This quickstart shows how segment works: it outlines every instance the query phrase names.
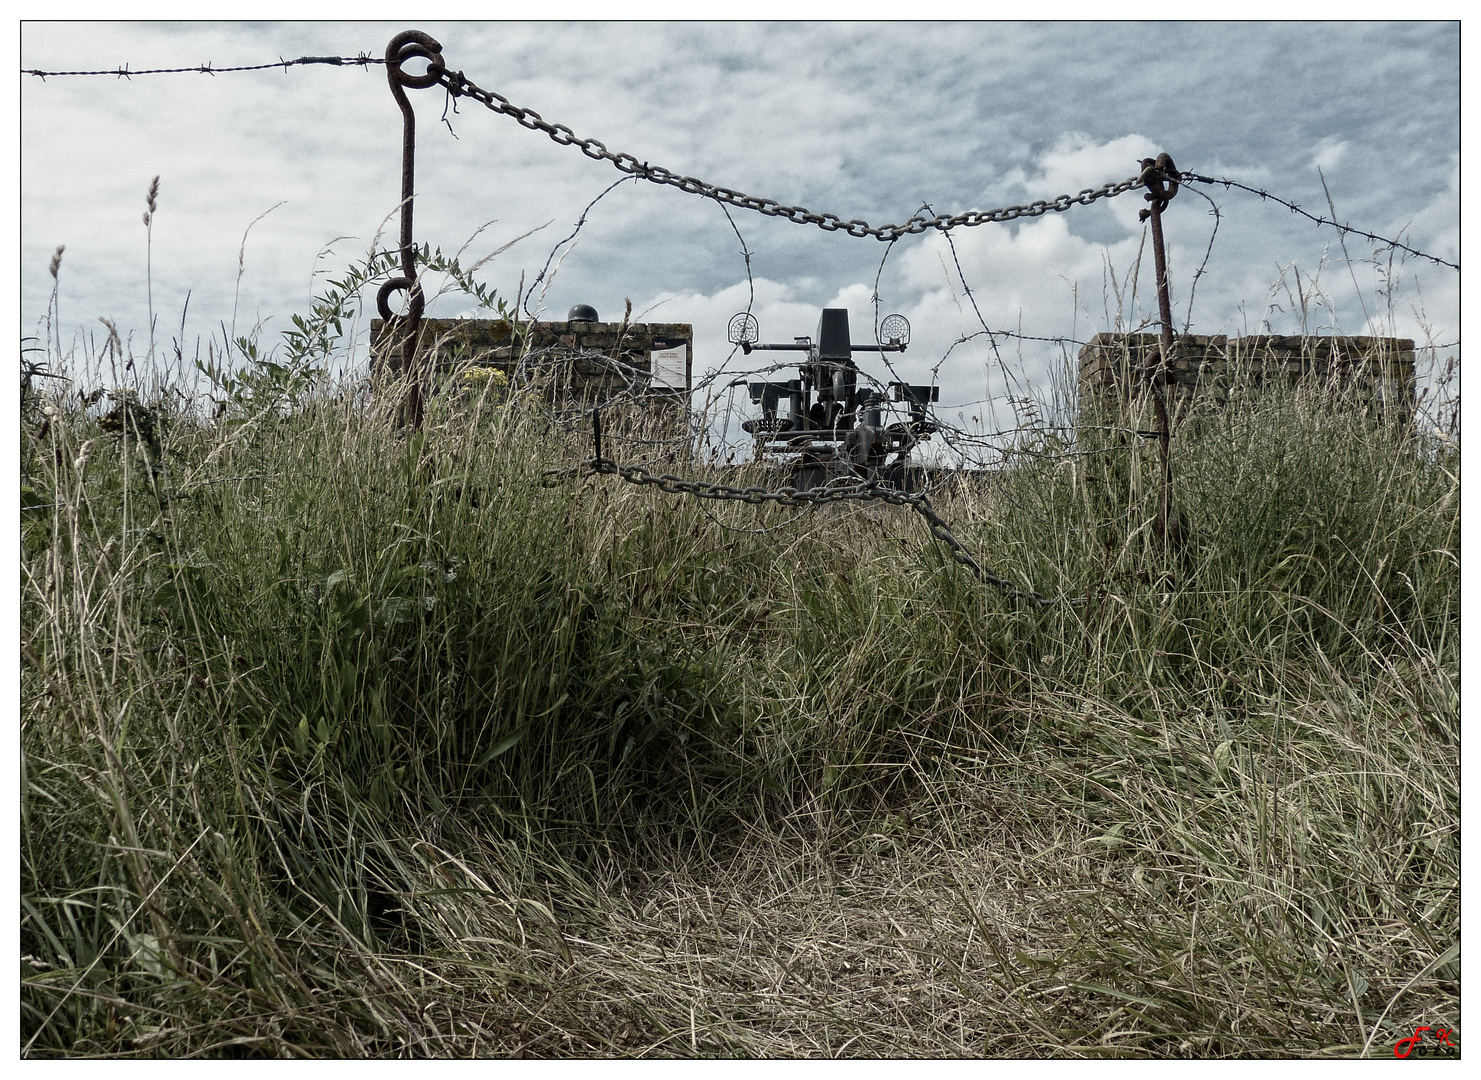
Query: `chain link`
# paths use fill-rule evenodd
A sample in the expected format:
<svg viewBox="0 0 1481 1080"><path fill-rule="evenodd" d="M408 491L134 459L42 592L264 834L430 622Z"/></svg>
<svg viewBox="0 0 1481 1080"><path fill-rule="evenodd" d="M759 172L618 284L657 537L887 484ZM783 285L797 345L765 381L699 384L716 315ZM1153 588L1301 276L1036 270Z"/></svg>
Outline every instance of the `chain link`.
<svg viewBox="0 0 1481 1080"><path fill-rule="evenodd" d="M592 475L614 475L634 485L655 487L668 494L686 494L701 499L743 502L758 506L767 504L814 507L830 503L854 501L879 501L912 509L926 521L932 536L947 545L955 561L969 570L980 580L1001 589L1009 598L1031 600L1044 607L1057 603L1084 603L1084 598L1051 598L1031 589L1025 589L983 567L935 510L926 494L905 492L882 486L875 482L863 482L848 487L799 490L789 487L773 490L757 486L743 488L720 483L685 479L669 473L655 474L640 465L623 466L609 459L599 457L575 468L549 471L543 475L545 487L560 481Z"/></svg>
<svg viewBox="0 0 1481 1080"><path fill-rule="evenodd" d="M475 86L461 71L452 72L434 63L429 69L453 98L468 97L532 130L543 132L559 145L576 147L589 158L608 161L624 173L768 216L782 217L799 224L812 224L831 232L844 232L852 237L872 237L885 242L934 229L941 231L1040 216L1051 211L1062 212L1076 205L1086 205L1144 186L1142 175L1046 200L983 211L973 210L953 215L915 216L903 223L875 227L860 219L845 220L832 213L819 213L715 185L637 159L632 154L612 152L599 140L579 138L569 127L544 120L537 112L515 105L499 93Z"/></svg>

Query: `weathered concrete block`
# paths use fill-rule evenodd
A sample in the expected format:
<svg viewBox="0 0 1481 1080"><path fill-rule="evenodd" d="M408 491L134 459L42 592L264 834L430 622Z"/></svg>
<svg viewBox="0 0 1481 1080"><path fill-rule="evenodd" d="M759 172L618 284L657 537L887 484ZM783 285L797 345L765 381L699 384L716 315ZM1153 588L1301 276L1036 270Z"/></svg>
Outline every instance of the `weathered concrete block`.
<svg viewBox="0 0 1481 1080"><path fill-rule="evenodd" d="M1415 406L1415 357L1413 340L1364 336L1332 338L1266 334L1240 337L1188 335L1175 339L1173 355L1161 377L1174 412L1185 412L1195 401L1225 402L1234 379L1256 389L1275 379L1290 385L1322 387L1338 399L1346 398L1376 414L1387 413L1405 423L1412 418ZM1160 342L1157 334L1097 334L1079 353L1079 380L1082 405L1137 401L1146 394L1148 376L1160 366Z"/></svg>
<svg viewBox="0 0 1481 1080"><path fill-rule="evenodd" d="M692 387L693 331L691 324L665 323L543 322L516 323L482 319L463 320L423 319L419 328L418 356L439 377L467 368L495 368L513 383L534 387L564 403L600 404L617 396L668 405L686 404ZM394 371L400 368L403 339L397 336L397 324L387 325L378 319L371 322L373 365Z"/></svg>

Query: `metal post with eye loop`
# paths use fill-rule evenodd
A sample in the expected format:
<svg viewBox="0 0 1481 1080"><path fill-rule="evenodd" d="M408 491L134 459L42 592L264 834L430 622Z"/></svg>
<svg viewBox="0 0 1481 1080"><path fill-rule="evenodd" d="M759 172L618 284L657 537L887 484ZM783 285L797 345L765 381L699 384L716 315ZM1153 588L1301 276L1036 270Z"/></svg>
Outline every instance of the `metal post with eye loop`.
<svg viewBox="0 0 1481 1080"><path fill-rule="evenodd" d="M1171 509L1173 480L1170 462L1170 423L1165 389L1173 356L1174 343L1166 256L1161 215L1179 189L1180 174L1169 154L1163 152L1155 159L1143 159L1141 179L1149 190L1144 197L1151 206L1140 211L1139 218L1142 222L1151 221L1161 334L1156 368L1144 372L1151 386L1156 413L1163 480L1157 527L1157 533L1165 551L1182 548L1184 539L1180 519Z"/></svg>
<svg viewBox="0 0 1481 1080"><path fill-rule="evenodd" d="M400 229L401 275L384 282L377 294L377 308L388 329L394 325L402 335L402 372L409 382L403 417L417 429L421 427L423 416L422 374L417 363L417 343L425 299L416 277L413 221L415 130L415 114L404 88L420 89L438 85L445 71L440 43L423 32L408 29L392 38L386 49L386 68L390 89L403 115L403 152ZM390 296L397 291L407 291L407 310L404 320L395 316L390 307ZM403 63L420 57L428 61L427 71L421 75L411 75L402 69Z"/></svg>

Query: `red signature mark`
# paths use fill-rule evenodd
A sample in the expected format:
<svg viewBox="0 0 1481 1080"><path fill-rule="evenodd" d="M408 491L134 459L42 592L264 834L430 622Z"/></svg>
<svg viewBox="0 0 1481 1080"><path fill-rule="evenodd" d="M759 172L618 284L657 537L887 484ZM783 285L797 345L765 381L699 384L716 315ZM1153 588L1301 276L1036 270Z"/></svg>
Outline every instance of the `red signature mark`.
<svg viewBox="0 0 1481 1080"><path fill-rule="evenodd" d="M1394 1045L1394 1051L1396 1058L1404 1059L1409 1058L1416 1048L1421 1046L1424 1042L1422 1033L1429 1032L1440 1043L1454 1048L1454 1044L1450 1041L1449 1036L1454 1029L1425 1027L1416 1027L1414 1035L1400 1040Z"/></svg>

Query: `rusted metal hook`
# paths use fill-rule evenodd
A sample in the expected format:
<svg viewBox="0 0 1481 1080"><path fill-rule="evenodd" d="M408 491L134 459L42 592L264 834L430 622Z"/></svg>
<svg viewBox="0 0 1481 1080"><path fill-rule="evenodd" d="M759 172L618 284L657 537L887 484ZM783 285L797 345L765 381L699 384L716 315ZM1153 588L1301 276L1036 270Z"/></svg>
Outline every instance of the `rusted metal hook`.
<svg viewBox="0 0 1481 1080"><path fill-rule="evenodd" d="M400 243L403 275L414 282L415 277L413 233L413 209L415 162L415 114L403 87L419 89L437 85L444 71L440 43L421 31L405 31L392 39L387 48L386 67L390 89L403 115L403 154ZM403 63L419 57L428 60L428 70L420 76L411 75L402 69Z"/></svg>
<svg viewBox="0 0 1481 1080"><path fill-rule="evenodd" d="M414 427L420 428L423 414L421 374L416 368L417 342L425 299L416 277L416 249L413 237L413 212L415 165L415 114L404 88L423 89L439 84L445 73L440 43L422 31L408 30L393 37L386 49L386 71L391 92L403 115L403 152L400 231L401 275L384 283L377 294L377 309L387 324L395 323L404 335L402 346L402 371L410 380L406 409L407 417ZM389 296L398 291L408 292L407 313L403 324L394 318L389 305ZM418 57L428 61L427 71L421 75L410 75L401 65Z"/></svg>
<svg viewBox="0 0 1481 1080"><path fill-rule="evenodd" d="M383 320L390 322L400 317L391 307L389 301L391 295L399 291L409 292L407 319L414 322L420 322L424 308L424 297L418 281L399 276L387 280L378 290L376 298L377 310Z"/></svg>
<svg viewBox="0 0 1481 1080"><path fill-rule="evenodd" d="M1179 173L1169 154L1163 152L1155 159L1142 159L1141 164L1142 170L1141 179L1149 189L1144 198L1153 203L1157 213L1161 213L1179 190ZM1144 222L1152 215L1153 209L1143 209L1139 215L1139 220ZM1164 181L1169 185L1164 188Z"/></svg>

